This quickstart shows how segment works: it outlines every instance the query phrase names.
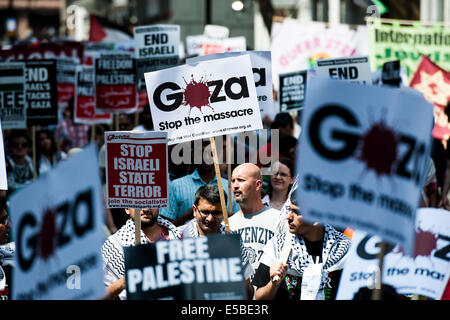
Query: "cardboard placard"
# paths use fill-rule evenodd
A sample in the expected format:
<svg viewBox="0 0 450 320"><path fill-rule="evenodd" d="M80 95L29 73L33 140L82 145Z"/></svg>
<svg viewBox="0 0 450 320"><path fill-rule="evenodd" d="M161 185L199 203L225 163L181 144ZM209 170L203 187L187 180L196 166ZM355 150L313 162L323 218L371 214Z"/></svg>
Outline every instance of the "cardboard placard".
<svg viewBox="0 0 450 320"><path fill-rule="evenodd" d="M326 223L343 228L351 227L381 236L386 242L401 244L407 253L412 251L415 213L427 171L431 141L430 137L433 117L431 105L420 96L407 91L384 87L377 87L332 80L322 77L310 77L306 103L303 111L301 143L302 150L299 154L298 161L300 186L297 190L301 203L303 218L308 221Z"/></svg>
<svg viewBox="0 0 450 320"><path fill-rule="evenodd" d="M95 60L95 82L96 98L95 102L96 108L99 112L109 112L114 113L133 112L137 107L136 63L135 59L128 55L124 54L105 54Z"/></svg>
<svg viewBox="0 0 450 320"><path fill-rule="evenodd" d="M193 64L198 62L237 56L248 54L250 55L254 77L256 90L258 97L258 101L260 108L261 117L267 115L273 119L276 113L273 106L272 77L271 68L272 70L271 61L271 55L270 51L245 51L241 52L230 52L215 54L210 54L192 58L186 60L186 64Z"/></svg>
<svg viewBox="0 0 450 320"><path fill-rule="evenodd" d="M303 108L305 99L307 80L307 71L303 70L290 73L280 74L279 79L280 87L278 95L278 98L280 106L280 112L287 112L299 110Z"/></svg>
<svg viewBox="0 0 450 320"><path fill-rule="evenodd" d="M135 53L138 83L138 92L146 91L144 73L163 69L175 66L179 64L180 25L152 25L150 26L140 26L134 28Z"/></svg>
<svg viewBox="0 0 450 320"><path fill-rule="evenodd" d="M105 295L102 264L101 247L104 241L104 204L97 157L97 151L95 145L90 145L82 152L63 162L29 186L11 196L10 206L13 230L16 245L12 292L14 300L58 300L81 299L98 299Z"/></svg>
<svg viewBox="0 0 450 320"><path fill-rule="evenodd" d="M74 122L77 123L94 124L101 123L112 124L112 115L109 113L96 113L95 106L95 93L94 80L95 82L94 68L89 66L77 66L76 81L75 110L75 115Z"/></svg>
<svg viewBox="0 0 450 320"><path fill-rule="evenodd" d="M228 235L215 235L177 240L159 241L149 244L124 248L127 294L128 300L153 299L190 300L242 300L246 299L245 283L242 270L239 235L235 234Z"/></svg>
<svg viewBox="0 0 450 320"><path fill-rule="evenodd" d="M262 125L251 62L249 55L201 62L195 65L185 65L145 74L145 78L154 127L156 131L168 131L168 145L189 141L245 131L262 129Z"/></svg>
<svg viewBox="0 0 450 320"><path fill-rule="evenodd" d="M57 124L58 99L56 75L56 59L51 59L49 60L25 60L26 99L27 107L27 126L44 125L52 125Z"/></svg>
<svg viewBox="0 0 450 320"><path fill-rule="evenodd" d="M322 59L317 61L317 67L316 71L318 76L323 76L338 80L345 80L353 82L357 82L365 84L371 84L372 80L370 69L369 58L367 57L348 57L350 58L327 59Z"/></svg>
<svg viewBox="0 0 450 320"><path fill-rule="evenodd" d="M168 166L167 133L150 131L137 133L126 131L109 131L105 133L105 139L106 147L105 151L106 183L107 187L106 198L106 204L108 208L156 208L167 207L168 201Z"/></svg>
<svg viewBox="0 0 450 320"><path fill-rule="evenodd" d="M75 96L76 70L77 64L78 64L76 59L62 58L58 58L56 61L57 82L58 100L58 104L59 108L63 108L67 106L69 99Z"/></svg>
<svg viewBox="0 0 450 320"><path fill-rule="evenodd" d="M415 243L413 255L406 255L400 246L389 246L388 251L384 257L384 264L382 273L382 282L391 285L396 289L397 293L406 295L415 294L438 300L440 299L448 282L450 273L450 212L445 210L432 208L419 208L417 212L417 218L415 228ZM373 287L375 280L379 273L377 260L381 238L357 230L353 233L352 246L342 274L336 299L352 299L355 293L362 287Z"/></svg>
<svg viewBox="0 0 450 320"><path fill-rule="evenodd" d="M3 129L26 129L26 115L25 84L25 64L20 62L13 63L9 62L5 63L3 61L0 65L0 98L1 124Z"/></svg>

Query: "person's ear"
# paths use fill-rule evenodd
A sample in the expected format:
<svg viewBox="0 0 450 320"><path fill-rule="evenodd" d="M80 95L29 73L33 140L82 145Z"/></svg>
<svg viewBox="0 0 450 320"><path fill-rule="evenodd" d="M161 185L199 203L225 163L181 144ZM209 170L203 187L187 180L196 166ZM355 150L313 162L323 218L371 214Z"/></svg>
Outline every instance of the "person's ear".
<svg viewBox="0 0 450 320"><path fill-rule="evenodd" d="M131 210L128 208L126 208L124 209L126 214L130 216L131 216Z"/></svg>

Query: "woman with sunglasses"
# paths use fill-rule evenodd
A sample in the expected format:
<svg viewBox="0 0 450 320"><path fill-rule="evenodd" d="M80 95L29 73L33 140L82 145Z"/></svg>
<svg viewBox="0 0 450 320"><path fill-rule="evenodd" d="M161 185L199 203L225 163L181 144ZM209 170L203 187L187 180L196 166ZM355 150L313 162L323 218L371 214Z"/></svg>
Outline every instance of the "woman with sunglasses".
<svg viewBox="0 0 450 320"><path fill-rule="evenodd" d="M9 152L7 156L8 187L8 191L21 188L25 185L30 184L33 179L33 166L31 158L28 154L31 146L31 140L26 130L12 130L8 140L8 146Z"/></svg>
<svg viewBox="0 0 450 320"><path fill-rule="evenodd" d="M265 197L263 197L262 201L265 206L272 207L280 211L286 201L291 187L293 183L293 178L295 174L295 170L294 163L291 159L287 158L281 158L273 164L272 169L272 174L269 182L268 191Z"/></svg>

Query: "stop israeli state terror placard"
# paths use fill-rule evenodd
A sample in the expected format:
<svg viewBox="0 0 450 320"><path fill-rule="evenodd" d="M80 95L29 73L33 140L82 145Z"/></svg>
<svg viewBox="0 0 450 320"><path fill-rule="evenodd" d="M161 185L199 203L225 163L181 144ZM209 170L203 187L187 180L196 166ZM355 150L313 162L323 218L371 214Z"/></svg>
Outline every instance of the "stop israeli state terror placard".
<svg viewBox="0 0 450 320"><path fill-rule="evenodd" d="M262 129L262 125L251 61L249 55L240 56L201 62L194 65L184 65L154 72L145 73L145 78L148 95L155 131L168 131L168 145L233 133Z"/></svg>
<svg viewBox="0 0 450 320"><path fill-rule="evenodd" d="M297 190L304 219L311 222L327 223L344 229L350 227L381 236L387 242L401 245L407 253L411 253L414 237L415 211L419 202L419 197L428 168L433 118L432 106L422 97L407 91L332 80L322 77L311 77L307 91L307 97L302 122L302 134L300 138L301 151L297 160L300 184Z"/></svg>
<svg viewBox="0 0 450 320"><path fill-rule="evenodd" d="M239 234L218 234L209 236L172 240L163 240L148 244L124 248L125 269L127 292L127 299L132 300L155 299L174 300L246 300L247 296L242 267Z"/></svg>
<svg viewBox="0 0 450 320"><path fill-rule="evenodd" d="M146 132L114 131L109 131L105 133L105 139L106 147L105 151L106 183L107 187L106 198L106 204L108 208L156 208L167 207L168 201L168 166L167 133L150 131Z"/></svg>
<svg viewBox="0 0 450 320"><path fill-rule="evenodd" d="M102 298L106 293L103 278L101 247L104 241L104 222L105 216L103 194L98 168L97 149L92 143L80 153L60 163L53 169L28 186L11 196L10 207L14 240L16 246L12 288L13 300L74 300L83 299L92 300Z"/></svg>

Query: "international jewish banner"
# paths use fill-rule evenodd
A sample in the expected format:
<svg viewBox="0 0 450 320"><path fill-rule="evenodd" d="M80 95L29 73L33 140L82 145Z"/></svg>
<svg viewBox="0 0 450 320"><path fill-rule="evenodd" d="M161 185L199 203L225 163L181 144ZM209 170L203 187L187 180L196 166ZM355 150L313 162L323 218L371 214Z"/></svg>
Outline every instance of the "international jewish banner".
<svg viewBox="0 0 450 320"><path fill-rule="evenodd" d="M405 66L408 79L411 79L420 61L423 53L427 56L434 62L444 69L450 70L450 28L437 24L433 26L423 26L418 22L411 26L401 26L399 23L395 24L382 24L380 20L376 20L368 26L369 35L371 71L381 69L384 63L393 60L400 60L402 66Z"/></svg>

